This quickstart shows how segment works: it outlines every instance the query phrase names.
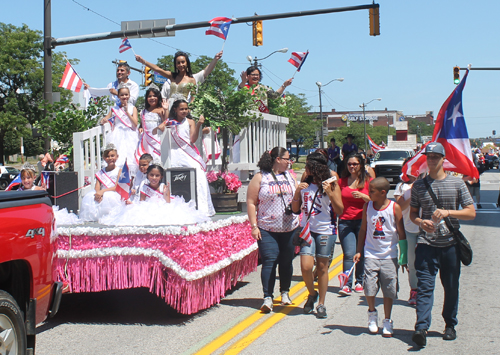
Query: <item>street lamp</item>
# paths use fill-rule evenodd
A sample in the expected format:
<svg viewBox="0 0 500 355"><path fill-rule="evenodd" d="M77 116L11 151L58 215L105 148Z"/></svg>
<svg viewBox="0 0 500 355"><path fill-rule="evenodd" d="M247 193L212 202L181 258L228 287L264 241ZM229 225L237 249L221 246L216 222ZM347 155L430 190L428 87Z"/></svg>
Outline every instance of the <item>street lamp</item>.
<svg viewBox="0 0 500 355"><path fill-rule="evenodd" d="M323 134L324 125L322 111L322 103L321 90L322 86L326 86L330 84L330 83L334 81L338 81L340 82L344 81L344 78L336 78L338 79L333 79L326 84L324 85L322 85L322 83L318 81L316 84L318 86L319 92L320 113L320 119L322 124L321 127L321 134L320 132L321 140L321 148L324 148L324 132Z"/></svg>
<svg viewBox="0 0 500 355"><path fill-rule="evenodd" d="M275 51L263 58L258 59L256 56L254 59L249 55L246 57L248 61L252 64L252 59L254 62L254 66L257 67L258 65L258 61L264 60L265 59L269 57L275 53L279 52L282 53L286 53L288 50L288 48L283 48Z"/></svg>
<svg viewBox="0 0 500 355"><path fill-rule="evenodd" d="M365 107L370 103L376 100L381 102L381 98L375 98L377 99L373 99L366 103L362 103L360 106L363 110L364 131L364 142L365 147L364 151L367 152L367 147L366 124L365 111Z"/></svg>

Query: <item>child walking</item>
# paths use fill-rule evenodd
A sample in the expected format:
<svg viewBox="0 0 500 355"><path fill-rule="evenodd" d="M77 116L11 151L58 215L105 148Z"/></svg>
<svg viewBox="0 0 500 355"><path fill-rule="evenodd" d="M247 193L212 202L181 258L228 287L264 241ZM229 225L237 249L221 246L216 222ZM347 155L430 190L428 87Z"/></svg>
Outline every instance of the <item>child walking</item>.
<svg viewBox="0 0 500 355"><path fill-rule="evenodd" d="M97 221L102 217L108 214L114 209L121 206L122 204L120 195L115 191L119 175L120 177L121 169L115 164L118 158L118 154L116 148L113 144L108 144L103 153L103 157L107 165L96 174L95 190L91 191L84 196L80 212L80 218L84 221Z"/></svg>
<svg viewBox="0 0 500 355"><path fill-rule="evenodd" d="M405 231L400 206L386 197L391 186L385 177L378 177L370 182L369 189L369 195L371 200L364 205L362 223L358 237L358 247L353 259L355 263L359 261L363 252L365 257L364 266L364 290L368 306L368 328L370 333L378 333L378 315L375 305L375 297L380 286L383 293L385 320L384 318L382 336L391 337L393 333L393 323L391 316L393 301L397 297L398 283L398 242L400 246L400 255L399 264L406 268L406 256L407 248Z"/></svg>

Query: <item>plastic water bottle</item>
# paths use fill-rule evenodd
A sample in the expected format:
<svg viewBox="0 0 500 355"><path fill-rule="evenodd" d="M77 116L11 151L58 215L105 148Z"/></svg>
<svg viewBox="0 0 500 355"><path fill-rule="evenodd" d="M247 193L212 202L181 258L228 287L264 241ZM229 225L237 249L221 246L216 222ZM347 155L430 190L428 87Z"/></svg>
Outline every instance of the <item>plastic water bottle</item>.
<svg viewBox="0 0 500 355"><path fill-rule="evenodd" d="M446 223L444 219L440 219L442 220L437 224L436 229L437 232L438 230L440 234L444 236L450 234L450 230L448 228Z"/></svg>

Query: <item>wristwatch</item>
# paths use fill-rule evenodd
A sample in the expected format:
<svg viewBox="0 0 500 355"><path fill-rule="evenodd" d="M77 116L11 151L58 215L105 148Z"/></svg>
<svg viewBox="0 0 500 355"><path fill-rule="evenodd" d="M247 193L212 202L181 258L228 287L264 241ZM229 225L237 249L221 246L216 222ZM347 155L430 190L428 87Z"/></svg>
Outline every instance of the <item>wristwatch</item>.
<svg viewBox="0 0 500 355"><path fill-rule="evenodd" d="M251 224L251 228L254 229L258 227L256 223L255 224Z"/></svg>

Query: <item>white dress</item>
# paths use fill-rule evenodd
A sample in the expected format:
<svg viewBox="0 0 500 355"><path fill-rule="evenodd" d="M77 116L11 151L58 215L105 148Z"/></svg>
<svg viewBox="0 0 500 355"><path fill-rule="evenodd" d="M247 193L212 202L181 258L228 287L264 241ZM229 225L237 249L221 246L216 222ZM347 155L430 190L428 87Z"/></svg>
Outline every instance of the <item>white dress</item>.
<svg viewBox="0 0 500 355"><path fill-rule="evenodd" d="M114 211L100 220L100 224L119 226L131 225L138 226L177 225L183 225L201 223L210 221L210 218L200 211L196 210L194 201L186 203L182 197L178 196L172 196L170 204L166 202L162 195L165 185L161 184L158 190L152 197L148 198L144 201L138 201ZM142 190L145 191L144 184Z"/></svg>
<svg viewBox="0 0 500 355"><path fill-rule="evenodd" d="M211 198L209 186L205 172L206 167L204 161L200 165L201 156L194 152L198 150L190 144L190 127L187 117L181 123L172 127L171 132L172 136L171 157L171 167L191 167L196 169L196 180L198 203L198 209L210 217L215 214L215 212ZM177 142L181 141L190 146L189 151L180 147Z"/></svg>
<svg viewBox="0 0 500 355"><path fill-rule="evenodd" d="M113 210L120 209L123 203L119 194L114 191L108 191L103 194L102 200L100 203L96 202L94 198L96 192L95 189L90 191L83 197L79 215L80 219L84 221L98 221ZM109 172L105 171L106 175L114 182L116 183L118 179L118 173L120 169L117 165L113 170Z"/></svg>
<svg viewBox="0 0 500 355"><path fill-rule="evenodd" d="M118 159L115 166L122 168L126 159L131 176L135 176L138 166L134 156L139 140L137 128L132 129L126 126L119 118L115 117L114 122L114 129L107 134L106 139L106 143L112 143L117 147ZM134 106L129 102L127 109L128 113L132 116ZM104 167L107 164L103 164Z"/></svg>
<svg viewBox="0 0 500 355"><path fill-rule="evenodd" d="M141 117L142 127L144 130L144 136L142 141L142 145L146 153L151 154L154 160L160 160L161 156L161 143L160 136L161 132L158 128L157 134L153 134L153 130L159 126L162 122L162 118L158 113L154 113L144 109L141 113Z"/></svg>

